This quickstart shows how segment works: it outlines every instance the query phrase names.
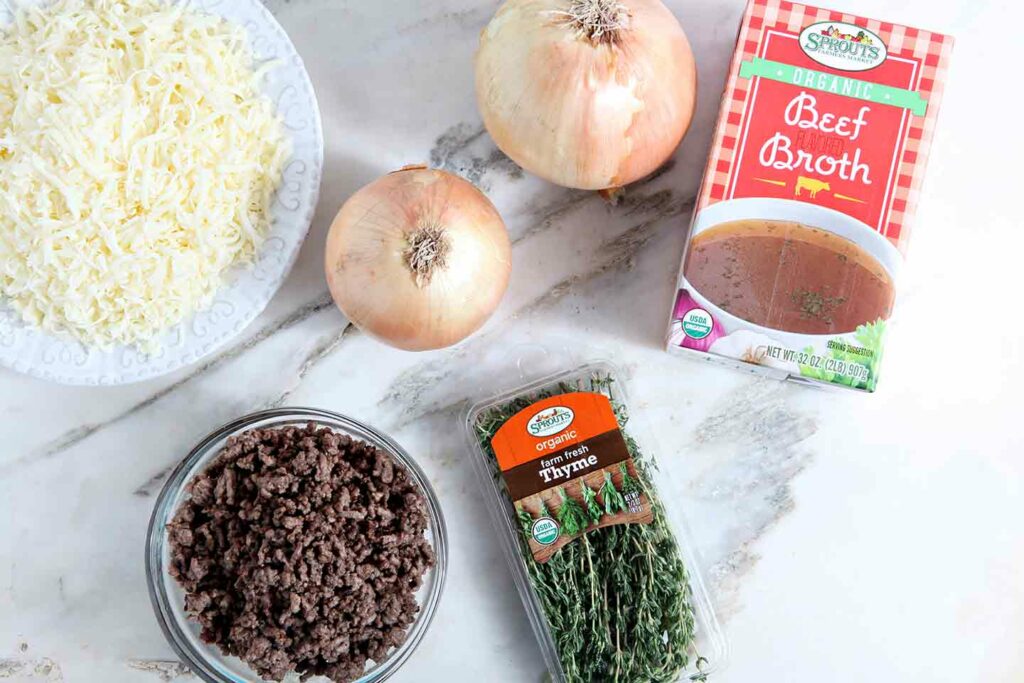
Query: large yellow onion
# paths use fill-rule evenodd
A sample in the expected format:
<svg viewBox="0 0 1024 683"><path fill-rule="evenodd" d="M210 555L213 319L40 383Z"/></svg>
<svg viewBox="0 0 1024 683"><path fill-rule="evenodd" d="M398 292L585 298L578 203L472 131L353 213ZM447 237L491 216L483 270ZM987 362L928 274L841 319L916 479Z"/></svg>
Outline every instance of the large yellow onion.
<svg viewBox="0 0 1024 683"><path fill-rule="evenodd" d="M687 37L673 13L658 0L507 0L483 32L476 60L476 96L486 127L499 148L522 168L559 185L581 189L600 190L622 187L653 172L668 159L680 143L691 122L696 98L696 69Z"/></svg>
<svg viewBox="0 0 1024 683"><path fill-rule="evenodd" d="M343 312L360 329L395 347L417 351L441 348L456 343L476 331L496 309L508 285L511 264L510 243L504 224L493 204L472 184L447 172L419 167L410 167L385 176L359 190L342 206L329 231L325 259L326 276L332 297Z"/></svg>

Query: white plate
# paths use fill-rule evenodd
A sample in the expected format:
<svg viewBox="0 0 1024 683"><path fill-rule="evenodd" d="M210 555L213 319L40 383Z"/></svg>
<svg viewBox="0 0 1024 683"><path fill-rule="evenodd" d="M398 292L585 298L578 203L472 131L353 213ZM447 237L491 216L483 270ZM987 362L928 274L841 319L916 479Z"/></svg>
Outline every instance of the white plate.
<svg viewBox="0 0 1024 683"><path fill-rule="evenodd" d="M0 365L49 381L78 385L110 385L136 382L168 373L206 357L239 333L263 310L291 269L310 225L318 197L323 161L323 142L320 115L313 88L300 56L281 26L258 0L203 0L190 5L225 18L246 28L257 60L276 59L279 65L269 72L262 91L275 103L292 143L292 156L284 167L282 183L273 203L271 230L253 265L232 269L210 307L168 331L162 339L162 350L150 356L126 345L106 351L88 348L69 337L50 335L23 323L15 312L0 301ZM11 17L8 0L0 0L0 24L9 24Z"/></svg>

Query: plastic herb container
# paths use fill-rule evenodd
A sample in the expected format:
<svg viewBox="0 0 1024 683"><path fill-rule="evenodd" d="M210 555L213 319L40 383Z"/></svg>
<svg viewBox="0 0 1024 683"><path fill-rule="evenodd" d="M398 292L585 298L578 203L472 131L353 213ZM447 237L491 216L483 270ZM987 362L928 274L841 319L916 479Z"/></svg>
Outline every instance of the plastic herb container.
<svg viewBox="0 0 1024 683"><path fill-rule="evenodd" d="M652 444L630 419L628 401L619 370L607 362L596 362L538 380L474 405L466 417L466 427L475 466L519 592L553 680L558 683L704 680L725 662L726 645L678 510L659 493L668 490L668 475L655 459Z"/></svg>

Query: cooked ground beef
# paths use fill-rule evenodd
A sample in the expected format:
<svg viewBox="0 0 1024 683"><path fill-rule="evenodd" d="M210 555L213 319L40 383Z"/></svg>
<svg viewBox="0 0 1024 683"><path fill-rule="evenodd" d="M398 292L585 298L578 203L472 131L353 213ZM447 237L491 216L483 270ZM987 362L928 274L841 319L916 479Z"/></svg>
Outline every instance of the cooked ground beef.
<svg viewBox="0 0 1024 683"><path fill-rule="evenodd" d="M229 439L219 456L187 486L190 495L169 525L171 555L170 574L185 588L185 611L202 626L202 639L228 654L238 656L263 677L278 680L292 670L304 676L323 675L341 683L361 677L368 661L381 662L404 638L419 609L414 596L435 557L424 533L429 521L424 498L407 473L384 452L372 446L311 423L304 427L253 430Z"/></svg>

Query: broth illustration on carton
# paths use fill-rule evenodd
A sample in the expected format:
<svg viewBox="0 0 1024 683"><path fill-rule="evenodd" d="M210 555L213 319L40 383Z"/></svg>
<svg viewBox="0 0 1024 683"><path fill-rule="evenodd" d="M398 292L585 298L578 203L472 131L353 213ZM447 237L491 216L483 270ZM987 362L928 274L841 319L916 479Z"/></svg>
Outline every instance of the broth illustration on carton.
<svg viewBox="0 0 1024 683"><path fill-rule="evenodd" d="M876 388L886 332L923 175L953 41L949 36L779 0L751 0L744 14L682 268L668 338L669 350L746 366L779 376L870 391Z"/></svg>

